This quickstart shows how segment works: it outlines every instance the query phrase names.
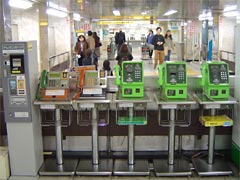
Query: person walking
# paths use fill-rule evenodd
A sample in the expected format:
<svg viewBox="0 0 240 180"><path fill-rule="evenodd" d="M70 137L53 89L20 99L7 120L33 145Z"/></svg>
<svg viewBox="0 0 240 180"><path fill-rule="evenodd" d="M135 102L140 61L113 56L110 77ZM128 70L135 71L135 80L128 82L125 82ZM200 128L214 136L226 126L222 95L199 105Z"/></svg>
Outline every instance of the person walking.
<svg viewBox="0 0 240 180"><path fill-rule="evenodd" d="M118 50L118 52L122 44L126 42L125 33L121 31L123 30L121 28L117 34L115 39L117 44Z"/></svg>
<svg viewBox="0 0 240 180"><path fill-rule="evenodd" d="M98 59L100 56L100 48L102 45L100 41L100 39L98 35L97 36L97 32L93 32L93 37L95 41L95 45L94 56L94 64L96 67L96 71L98 67Z"/></svg>
<svg viewBox="0 0 240 180"><path fill-rule="evenodd" d="M155 70L158 64L162 64L164 61L164 45L165 41L163 36L161 35L161 31L162 31L161 27L157 27L156 30L156 35L153 36L152 43L154 46L154 53L155 59L154 64L154 68Z"/></svg>
<svg viewBox="0 0 240 180"><path fill-rule="evenodd" d="M92 61L91 64L94 64L94 57L95 43L95 38L94 40L92 31L89 31L87 32L88 36L86 40L88 45L88 47L91 51L91 57Z"/></svg>
<svg viewBox="0 0 240 180"><path fill-rule="evenodd" d="M165 55L165 59L163 60L167 61L170 61L171 52L174 48L174 45L171 33L170 29L169 31L168 29L165 35L165 43L164 47Z"/></svg>
<svg viewBox="0 0 240 180"><path fill-rule="evenodd" d="M85 37L83 35L79 35L81 36L78 36L78 41L76 43L75 48L75 52L78 59L78 65L81 66L83 65L83 58L85 58L85 52L88 47Z"/></svg>
<svg viewBox="0 0 240 180"><path fill-rule="evenodd" d="M152 41L154 35L152 29L149 29L148 36L147 34L146 42L148 46L149 50L149 54L150 62L152 57L153 52L153 48Z"/></svg>

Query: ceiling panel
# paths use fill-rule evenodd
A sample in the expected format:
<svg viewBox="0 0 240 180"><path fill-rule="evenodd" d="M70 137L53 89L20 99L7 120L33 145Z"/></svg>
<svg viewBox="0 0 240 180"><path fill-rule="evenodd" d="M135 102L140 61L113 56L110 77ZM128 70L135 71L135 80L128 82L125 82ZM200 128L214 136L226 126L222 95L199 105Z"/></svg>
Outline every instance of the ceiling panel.
<svg viewBox="0 0 240 180"><path fill-rule="evenodd" d="M143 19L147 17L148 19L151 15L155 19L194 19L198 18L199 14L205 9L209 9L214 13L222 13L224 7L228 5L235 5L237 0L68 0L48 0L55 3L66 6L70 12L80 13L81 16L87 19L106 19L110 18L117 19L130 19L137 16ZM179 11L177 13L169 16L162 16L166 11L172 9ZM117 9L120 11L121 15L120 17L113 16L112 10ZM144 16L140 13L144 11L148 13ZM47 1L45 0L38 0L42 2Z"/></svg>

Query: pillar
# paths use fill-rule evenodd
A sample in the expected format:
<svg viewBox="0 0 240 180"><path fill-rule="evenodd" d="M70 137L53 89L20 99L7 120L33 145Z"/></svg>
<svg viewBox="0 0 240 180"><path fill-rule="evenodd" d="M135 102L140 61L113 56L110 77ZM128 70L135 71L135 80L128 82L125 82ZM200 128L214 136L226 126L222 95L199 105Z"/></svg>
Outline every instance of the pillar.
<svg viewBox="0 0 240 180"><path fill-rule="evenodd" d="M48 59L49 55L48 46L48 15L46 13L46 7L44 6L39 6L39 22L40 30L39 28L40 44L39 42L40 46L40 71L45 70L43 69L49 70L49 64Z"/></svg>
<svg viewBox="0 0 240 180"><path fill-rule="evenodd" d="M232 138L232 160L234 161L238 168L240 168L240 138L239 140L240 134L240 106L238 103L235 107L234 113L235 113L233 129ZM240 79L240 48L239 50L240 44L240 17L239 15L236 19L237 22L235 28L235 71L235 76L234 81L235 79L234 86L234 97L238 99L240 99L240 89L239 85ZM238 14L240 13L240 0L237 0Z"/></svg>

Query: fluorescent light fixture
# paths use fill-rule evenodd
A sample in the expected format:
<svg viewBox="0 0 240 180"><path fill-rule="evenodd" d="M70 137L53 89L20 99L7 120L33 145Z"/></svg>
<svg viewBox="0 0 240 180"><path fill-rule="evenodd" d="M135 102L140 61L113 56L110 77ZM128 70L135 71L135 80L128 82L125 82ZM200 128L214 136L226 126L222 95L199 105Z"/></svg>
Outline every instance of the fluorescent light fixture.
<svg viewBox="0 0 240 180"><path fill-rule="evenodd" d="M50 15L58 17L62 17L63 18L67 16L67 12L56 10L58 9L48 8L46 11L47 14Z"/></svg>
<svg viewBox="0 0 240 180"><path fill-rule="evenodd" d="M238 16L238 12L236 11L229 11L227 12L223 12L223 16L228 17L234 17Z"/></svg>
<svg viewBox="0 0 240 180"><path fill-rule="evenodd" d="M33 3L26 0L9 0L9 6L22 9L27 9L32 7Z"/></svg>
<svg viewBox="0 0 240 180"><path fill-rule="evenodd" d="M230 11L237 10L237 5L233 5L231 6L226 6L223 11L225 12Z"/></svg>
<svg viewBox="0 0 240 180"><path fill-rule="evenodd" d="M237 7L237 5L232 5L234 6L228 6L224 8L223 12L223 16L228 17L234 17L238 16Z"/></svg>
<svg viewBox="0 0 240 180"><path fill-rule="evenodd" d="M73 13L73 19L76 21L80 21L81 17L80 14L76 13Z"/></svg>
<svg viewBox="0 0 240 180"><path fill-rule="evenodd" d="M113 10L113 14L116 16L120 16L120 11L118 10Z"/></svg>
<svg viewBox="0 0 240 180"><path fill-rule="evenodd" d="M200 22L201 21L206 20L212 21L213 19L212 13L209 9L208 11L206 10L201 14L200 14L198 18Z"/></svg>
<svg viewBox="0 0 240 180"><path fill-rule="evenodd" d="M169 10L162 15L164 16L168 16L178 12L179 11L173 10Z"/></svg>

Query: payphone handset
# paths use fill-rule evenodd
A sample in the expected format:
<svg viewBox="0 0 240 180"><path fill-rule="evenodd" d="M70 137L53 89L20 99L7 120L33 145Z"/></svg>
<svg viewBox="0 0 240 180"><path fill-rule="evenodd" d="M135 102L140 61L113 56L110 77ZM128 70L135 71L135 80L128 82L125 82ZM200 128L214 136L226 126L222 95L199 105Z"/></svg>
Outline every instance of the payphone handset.
<svg viewBox="0 0 240 180"><path fill-rule="evenodd" d="M121 83L120 75L120 71L121 67L118 65L116 65L115 68L115 74L116 78L115 81L115 85L120 85Z"/></svg>
<svg viewBox="0 0 240 180"><path fill-rule="evenodd" d="M204 93L208 96L214 99L215 97L216 99L223 98L228 98L229 96L229 86L230 88L229 79L229 73L228 64L224 62L213 62L209 61L204 63L203 63L201 67L202 79L201 84L203 88Z"/></svg>
<svg viewBox="0 0 240 180"><path fill-rule="evenodd" d="M158 70L159 76L158 83L162 90L164 96L168 98L173 99L173 98L178 99L187 98L187 82L186 67L186 63L181 61L177 62L178 61L174 62L166 62L163 64L158 66Z"/></svg>
<svg viewBox="0 0 240 180"><path fill-rule="evenodd" d="M116 77L115 84L120 86L121 93L122 97L143 97L144 95L144 77L143 73L144 71L143 62L141 61L123 61L121 67L117 66L116 65L115 71ZM120 70L121 68L121 72ZM120 73L120 77L119 75Z"/></svg>
<svg viewBox="0 0 240 180"><path fill-rule="evenodd" d="M76 94L71 98L74 100L75 100L81 97L88 98L104 97L104 88L108 87L107 86L107 72L103 70L101 70L97 71L94 65L89 65L91 66L80 66L75 68L75 70L77 74L77 90Z"/></svg>
<svg viewBox="0 0 240 180"><path fill-rule="evenodd" d="M158 66L158 74L159 76L158 81L158 85L161 86L163 85L163 69L164 71L163 66L164 65L160 64Z"/></svg>
<svg viewBox="0 0 240 180"><path fill-rule="evenodd" d="M37 92L37 96L36 96L38 100L61 100L66 99L68 98L69 90L69 76L68 72L62 71L64 72L48 72L45 70L43 70L41 74L39 88L38 86L39 90Z"/></svg>

